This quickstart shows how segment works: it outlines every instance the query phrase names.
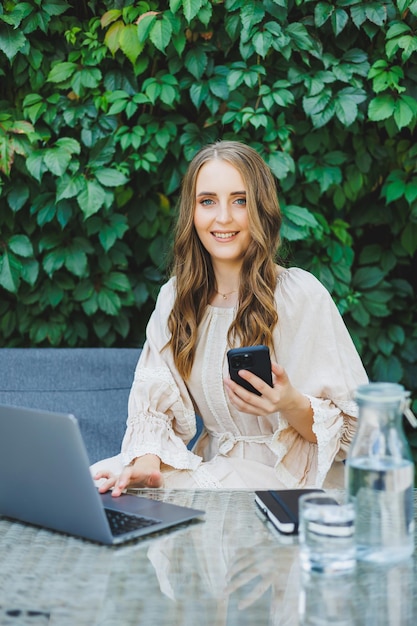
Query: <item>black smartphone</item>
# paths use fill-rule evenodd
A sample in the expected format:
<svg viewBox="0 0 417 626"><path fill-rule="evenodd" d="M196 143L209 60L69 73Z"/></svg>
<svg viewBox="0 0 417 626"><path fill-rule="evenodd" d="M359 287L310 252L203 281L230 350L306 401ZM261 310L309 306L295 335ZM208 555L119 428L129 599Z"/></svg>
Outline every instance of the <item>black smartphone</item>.
<svg viewBox="0 0 417 626"><path fill-rule="evenodd" d="M252 372L272 387L272 376L270 355L268 346L263 345L244 347L231 349L227 353L229 367L229 371L231 379L248 390L257 395L262 394L250 384L238 375L238 371L244 369Z"/></svg>

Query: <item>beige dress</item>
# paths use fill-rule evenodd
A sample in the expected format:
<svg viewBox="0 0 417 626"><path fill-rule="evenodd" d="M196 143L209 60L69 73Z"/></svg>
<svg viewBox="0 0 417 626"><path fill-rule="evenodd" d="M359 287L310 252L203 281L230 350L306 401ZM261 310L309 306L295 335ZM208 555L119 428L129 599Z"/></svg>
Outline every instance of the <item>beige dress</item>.
<svg viewBox="0 0 417 626"><path fill-rule="evenodd" d="M357 386L367 382L366 373L342 319L329 293L311 273L293 267L278 275L275 295L279 320L274 332L274 360L284 367L293 386L309 397L314 414L314 430L318 443L309 443L276 412L265 417L241 413L228 402L223 380L227 375L227 332L235 314L235 308L208 307L199 328L195 360L190 380L185 385L174 365L171 352L163 347L169 339L167 321L174 300L175 278L162 287L153 313L148 324L146 341L137 366L129 400L127 426L120 455L96 463L91 470L106 469L117 473L133 459L149 452L161 457L165 488L290 488L314 486L332 488L343 487L343 463L355 429L357 409L352 397ZM204 424L203 433L191 452L186 446L195 434L195 413L201 416Z"/></svg>

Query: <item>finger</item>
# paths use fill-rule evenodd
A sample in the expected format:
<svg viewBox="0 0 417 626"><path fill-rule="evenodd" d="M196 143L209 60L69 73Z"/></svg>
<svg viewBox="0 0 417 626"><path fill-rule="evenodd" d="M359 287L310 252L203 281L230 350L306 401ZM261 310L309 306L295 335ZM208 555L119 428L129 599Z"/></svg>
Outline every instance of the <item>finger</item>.
<svg viewBox="0 0 417 626"><path fill-rule="evenodd" d="M246 413L254 414L258 414L259 410L259 405L251 402L250 399L246 400L243 397L233 393L229 396L232 404L240 411Z"/></svg>
<svg viewBox="0 0 417 626"><path fill-rule="evenodd" d="M112 493L116 497L120 496L128 487L141 488L158 488L162 486L163 480L161 472L157 470L153 471L148 474L143 474L135 475L132 468L128 466L122 473L116 483Z"/></svg>
<svg viewBox="0 0 417 626"><path fill-rule="evenodd" d="M253 373L247 370L239 370L238 375L244 380L250 383L256 390L262 394L262 388L266 386L266 383L260 378ZM248 392L251 393L253 392Z"/></svg>
<svg viewBox="0 0 417 626"><path fill-rule="evenodd" d="M230 401L236 408L242 412L255 414L258 415L264 414L267 409L265 402L266 398L264 394L260 396L249 391L240 385L231 381L227 385L227 390ZM262 384L267 386L266 383L262 383Z"/></svg>
<svg viewBox="0 0 417 626"><path fill-rule="evenodd" d="M163 482L162 473L156 470L149 475L148 482L148 486L152 488L157 488L162 487Z"/></svg>
<svg viewBox="0 0 417 626"><path fill-rule="evenodd" d="M126 488L124 485L120 484L120 481L116 481L112 490L112 496L114 497L118 497L124 493L126 489Z"/></svg>
<svg viewBox="0 0 417 626"><path fill-rule="evenodd" d="M249 383L263 396L269 396L273 388L267 383L262 379L252 372L247 370L239 370L239 376L243 379ZM253 399L254 394L256 398L260 397L253 393L252 396Z"/></svg>
<svg viewBox="0 0 417 626"><path fill-rule="evenodd" d="M231 400L243 401L245 404L252 403L253 401L257 402L260 397L257 395L247 390L242 386L229 379L230 380L225 381L225 385L228 393Z"/></svg>
<svg viewBox="0 0 417 626"><path fill-rule="evenodd" d="M115 479L116 478L112 477L102 483L98 488L99 493L104 493L110 490L113 486L115 482Z"/></svg>
<svg viewBox="0 0 417 626"><path fill-rule="evenodd" d="M93 476L94 481L102 478L110 478L112 475L112 473L108 471L103 470L98 472Z"/></svg>
<svg viewBox="0 0 417 626"><path fill-rule="evenodd" d="M115 483L115 488L118 492L120 491L119 495L124 490L129 486L132 480L132 468L130 467L126 467L122 472Z"/></svg>
<svg viewBox="0 0 417 626"><path fill-rule="evenodd" d="M283 380L286 381L287 377L285 369L280 365L274 362L271 362L271 366L272 372L275 375L279 382L283 382Z"/></svg>

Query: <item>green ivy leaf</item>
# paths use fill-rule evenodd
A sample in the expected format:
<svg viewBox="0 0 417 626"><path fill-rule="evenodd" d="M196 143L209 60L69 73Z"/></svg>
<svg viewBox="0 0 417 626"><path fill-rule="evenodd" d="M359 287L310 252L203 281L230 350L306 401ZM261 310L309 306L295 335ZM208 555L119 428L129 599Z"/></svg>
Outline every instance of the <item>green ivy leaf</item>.
<svg viewBox="0 0 417 626"><path fill-rule="evenodd" d="M20 184L14 188L7 194L7 198L8 204L14 213L18 212L24 205L27 201L29 197L29 189L27 185L23 183L24 184Z"/></svg>
<svg viewBox="0 0 417 626"><path fill-rule="evenodd" d="M404 194L407 201L410 205L414 204L417 199L417 179L416 177L410 182L408 182L405 190L405 194Z"/></svg>
<svg viewBox="0 0 417 626"><path fill-rule="evenodd" d="M185 58L184 63L189 72L197 79L200 80L207 67L208 62L208 58L206 53L200 48L196 48L191 50L186 54Z"/></svg>
<svg viewBox="0 0 417 626"><path fill-rule="evenodd" d="M184 32L179 32L181 33L173 33L172 38L172 43L179 57L180 56L181 57L186 45L186 37Z"/></svg>
<svg viewBox="0 0 417 626"><path fill-rule="evenodd" d="M111 316L116 316L119 312L121 307L121 303L120 298L115 292L105 287L104 287L97 293L97 301L99 309Z"/></svg>
<svg viewBox="0 0 417 626"><path fill-rule="evenodd" d="M392 354L394 347L394 345L390 338L386 336L381 334L377 339L377 341L376 341L379 352L386 356L388 356Z"/></svg>
<svg viewBox="0 0 417 626"><path fill-rule="evenodd" d="M53 16L58 16L64 14L68 9L68 3L64 0L48 0L42 4L42 8L48 15Z"/></svg>
<svg viewBox="0 0 417 626"><path fill-rule="evenodd" d="M208 84L210 90L214 95L222 100L227 101L229 94L229 90L226 78L224 75L217 75L209 79Z"/></svg>
<svg viewBox="0 0 417 626"><path fill-rule="evenodd" d="M103 168L96 170L95 175L100 184L104 186L111 187L115 187L127 184L129 180L127 176L120 171L112 168Z"/></svg>
<svg viewBox="0 0 417 626"><path fill-rule="evenodd" d="M21 31L22 30L13 29L3 23L0 23L0 49L5 55L9 61L13 61L18 52L26 45L27 40L25 36Z"/></svg>
<svg viewBox="0 0 417 626"><path fill-rule="evenodd" d="M314 18L315 24L318 28L322 27L332 14L334 12L335 8L327 2L318 2L314 10Z"/></svg>
<svg viewBox="0 0 417 626"><path fill-rule="evenodd" d="M129 280L127 276L120 272L112 272L104 279L103 284L110 289L116 291L125 292L129 292L131 289L131 285Z"/></svg>
<svg viewBox="0 0 417 626"><path fill-rule="evenodd" d="M386 7L379 2L374 1L365 6L366 16L369 21L378 26L382 26L386 23L387 17L387 11Z"/></svg>
<svg viewBox="0 0 417 626"><path fill-rule="evenodd" d="M367 97L366 93L363 89L359 89L351 87L346 87L339 92L335 102L335 111L336 115L342 124L349 127L358 117L358 104L365 101Z"/></svg>
<svg viewBox="0 0 417 626"><path fill-rule="evenodd" d="M43 174L47 169L44 163L44 150L35 150L29 154L26 160L26 166L30 174L40 183L43 175Z"/></svg>
<svg viewBox="0 0 417 626"><path fill-rule="evenodd" d="M109 49L113 57L120 48L120 40L121 34L125 28L125 24L121 20L112 24L107 31L104 38L104 43Z"/></svg>
<svg viewBox="0 0 417 626"><path fill-rule="evenodd" d="M190 97L196 109L199 109L206 100L208 96L209 92L207 83L201 82L193 83L190 88Z"/></svg>
<svg viewBox="0 0 417 626"><path fill-rule="evenodd" d="M23 105L25 116L29 117L30 121L34 124L47 110L47 104L39 94L29 94L24 98Z"/></svg>
<svg viewBox="0 0 417 626"><path fill-rule="evenodd" d="M366 267L360 268L355 272L353 279L353 284L358 291L368 290L374 287L380 283L384 278L384 272L377 267L368 266L370 267Z"/></svg>
<svg viewBox="0 0 417 626"><path fill-rule="evenodd" d="M56 147L55 148L51 148L45 151L43 157L43 163L46 168L56 176L59 177L63 175L66 171L70 163L72 158L72 154L66 150L62 150Z"/></svg>
<svg viewBox="0 0 417 626"><path fill-rule="evenodd" d="M59 201L63 199L73 198L79 194L85 187L85 181L84 177L79 175L72 177L65 175L57 182L57 189L56 200Z"/></svg>
<svg viewBox="0 0 417 626"><path fill-rule="evenodd" d="M62 228L65 228L68 224L73 215L73 205L68 202L64 200L58 203L56 213L57 219Z"/></svg>
<svg viewBox="0 0 417 626"><path fill-rule="evenodd" d="M53 275L55 271L61 269L65 262L66 256L66 252L62 249L56 249L47 253L44 258L42 264L45 271L49 276Z"/></svg>
<svg viewBox="0 0 417 626"><path fill-rule="evenodd" d="M33 255L33 248L32 244L29 239L26 235L12 235L8 241L8 245L9 249L13 251L17 255L23 257L29 257Z"/></svg>
<svg viewBox="0 0 417 626"><path fill-rule="evenodd" d="M118 239L123 237L124 233L128 230L127 220L126 220L125 216L117 215L113 215L109 223L101 224L99 231L99 239L103 247L106 251L110 250Z"/></svg>
<svg viewBox="0 0 417 626"><path fill-rule="evenodd" d="M164 267L166 263L167 247L167 243L165 238L159 236L154 239L149 246L148 250L151 257L155 265L160 268Z"/></svg>
<svg viewBox="0 0 417 626"><path fill-rule="evenodd" d="M365 308L371 316L378 317L387 317L389 314L389 309L386 303L377 300L376 296L378 292L371 291L366 295L364 295L362 299L362 303Z"/></svg>
<svg viewBox="0 0 417 626"><path fill-rule="evenodd" d="M240 14L240 16L242 23L243 29L249 32L252 27L261 22L265 15L265 10L259 2L247 2L243 4Z"/></svg>
<svg viewBox="0 0 417 626"><path fill-rule="evenodd" d="M332 14L331 17L332 27L335 34L337 36L343 31L345 27L348 22L349 18L348 14L342 9L337 8Z"/></svg>
<svg viewBox="0 0 417 626"><path fill-rule="evenodd" d="M112 9L108 11L101 17L100 22L100 23L103 29L118 20L122 15L122 11L119 9Z"/></svg>
<svg viewBox="0 0 417 626"><path fill-rule="evenodd" d="M252 40L253 45L257 53L263 58L265 58L272 45L273 37L271 33L267 31L260 31L255 33Z"/></svg>
<svg viewBox="0 0 417 626"><path fill-rule="evenodd" d="M404 95L400 95L395 105L394 118L399 130L404 127L409 125L417 116L417 103L414 98Z"/></svg>
<svg viewBox="0 0 417 626"><path fill-rule="evenodd" d="M371 101L368 108L368 116L371 121L381 121L387 119L393 115L396 107L395 100L392 95L386 94L388 95L378 96Z"/></svg>
<svg viewBox="0 0 417 626"><path fill-rule="evenodd" d="M161 101L168 105L172 106L176 98L178 93L176 87L175 89L172 85L164 84L161 86L161 90L160 97Z"/></svg>
<svg viewBox="0 0 417 626"><path fill-rule="evenodd" d="M295 165L294 160L290 154L284 152L278 151L277 152L270 154L267 161L272 171L278 180L284 179L289 173L294 173L295 169Z"/></svg>
<svg viewBox="0 0 417 626"><path fill-rule="evenodd" d="M374 379L383 382L400 382L403 375L403 369L399 360L395 355L386 356L378 354L375 359L373 366Z"/></svg>
<svg viewBox="0 0 417 626"><path fill-rule="evenodd" d="M405 342L406 338L405 332L403 328L397 324L393 324L389 326L388 331L388 335L393 342L397 344L402 346Z"/></svg>
<svg viewBox="0 0 417 626"><path fill-rule="evenodd" d="M86 219L101 209L104 203L106 196L105 191L101 185L94 181L86 181L84 189L77 196L77 201Z"/></svg>
<svg viewBox="0 0 417 626"><path fill-rule="evenodd" d="M71 246L66 250L65 261L65 266L70 272L76 276L80 277L84 276L86 271L87 265L87 256L84 251L79 249L75 246Z"/></svg>
<svg viewBox="0 0 417 626"><path fill-rule="evenodd" d="M315 228L318 224L317 220L311 212L306 208L294 205L286 205L284 209L284 213L288 219L301 226L309 228Z"/></svg>
<svg viewBox="0 0 417 626"><path fill-rule="evenodd" d="M137 27L137 32L140 44L144 44L149 36L150 31L154 24L157 18L157 13L153 11L151 12L147 12L140 16L138 20Z"/></svg>
<svg viewBox="0 0 417 626"><path fill-rule="evenodd" d="M20 276L22 265L14 255L6 250L0 258L0 286L12 293L17 293L20 282Z"/></svg>
<svg viewBox="0 0 417 626"><path fill-rule="evenodd" d="M195 16L196 17L203 5L204 0L183 0L182 4L183 8L184 16L189 24Z"/></svg>
<svg viewBox="0 0 417 626"><path fill-rule="evenodd" d="M182 0L169 0L169 6L172 13L175 14L178 10L182 4Z"/></svg>
<svg viewBox="0 0 417 626"><path fill-rule="evenodd" d="M411 257L416 253L417 249L417 223L413 222L409 222L405 227L401 235L401 243L403 247L410 256Z"/></svg>
<svg viewBox="0 0 417 626"><path fill-rule="evenodd" d="M285 33L291 40L297 49L302 50L308 51L314 49L314 42L312 38L304 25L296 22L291 24L286 28Z"/></svg>
<svg viewBox="0 0 417 626"><path fill-rule="evenodd" d="M76 71L78 67L76 63L72 62L64 61L66 62L59 62L54 65L50 71L47 78L47 82L59 83L63 83L70 80Z"/></svg>
<svg viewBox="0 0 417 626"><path fill-rule="evenodd" d="M74 73L71 81L71 85L74 91L77 95L81 95L84 88L89 89L93 89L98 86L102 77L101 71L96 68L84 68Z"/></svg>
<svg viewBox="0 0 417 626"><path fill-rule="evenodd" d="M152 104L155 104L157 99L159 98L162 90L160 83L154 78L150 78L145 80L143 84L143 88L147 96Z"/></svg>
<svg viewBox="0 0 417 626"><path fill-rule="evenodd" d="M142 52L144 47L144 43L139 40L137 28L134 24L128 24L122 28L118 34L118 41L120 48L133 65L135 63L138 57Z"/></svg>
<svg viewBox="0 0 417 626"><path fill-rule="evenodd" d="M406 179L406 175L403 171L396 169L389 174L386 181L383 186L381 194L385 196L387 203L390 203L397 200L404 195L406 190L407 184Z"/></svg>
<svg viewBox="0 0 417 626"><path fill-rule="evenodd" d="M170 42L172 34L172 27L171 23L167 17L164 14L161 19L157 19L154 23L150 31L149 37L157 49L163 52Z"/></svg>
<svg viewBox="0 0 417 626"><path fill-rule="evenodd" d="M354 306L351 307L350 312L354 320L361 326L365 328L369 326L370 320L370 316L369 314L361 302L357 302Z"/></svg>
<svg viewBox="0 0 417 626"><path fill-rule="evenodd" d="M312 116L322 112L331 104L332 100L332 92L328 89L323 89L318 95L303 97L303 107L306 114Z"/></svg>

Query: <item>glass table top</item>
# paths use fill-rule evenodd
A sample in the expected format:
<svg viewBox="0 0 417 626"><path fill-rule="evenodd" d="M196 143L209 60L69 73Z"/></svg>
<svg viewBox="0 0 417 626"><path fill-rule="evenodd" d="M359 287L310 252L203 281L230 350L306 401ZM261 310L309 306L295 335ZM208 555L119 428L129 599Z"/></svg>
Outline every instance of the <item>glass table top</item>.
<svg viewBox="0 0 417 626"><path fill-rule="evenodd" d="M417 622L417 596L416 555L408 561L389 567L357 565L356 570L348 574L328 576L303 574L299 568L297 538L280 536L257 510L252 491L152 491L140 490L139 494L205 510L206 517L119 547L109 547L0 518L0 626L125 626L147 625L215 626L252 625L320 626L414 626Z"/></svg>

